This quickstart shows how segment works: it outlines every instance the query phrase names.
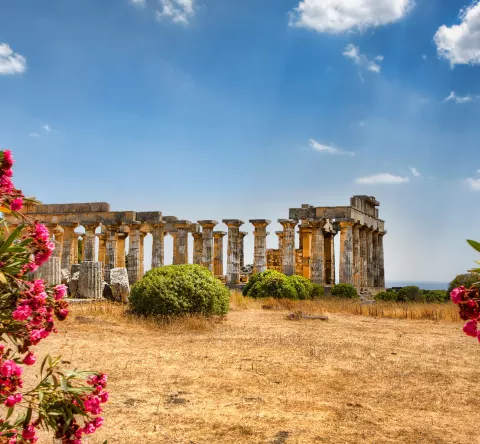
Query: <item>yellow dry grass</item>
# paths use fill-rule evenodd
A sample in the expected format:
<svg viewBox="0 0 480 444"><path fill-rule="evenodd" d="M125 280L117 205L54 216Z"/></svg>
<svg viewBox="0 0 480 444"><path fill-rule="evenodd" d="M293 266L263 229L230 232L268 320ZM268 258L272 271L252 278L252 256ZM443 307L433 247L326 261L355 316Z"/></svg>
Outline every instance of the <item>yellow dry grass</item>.
<svg viewBox="0 0 480 444"><path fill-rule="evenodd" d="M448 304L438 309L438 320L395 319L394 312L400 317L421 317L422 308L413 306L406 312L385 304L382 314L392 317L354 316L360 309L347 302L296 303L283 302L268 310L260 308L273 302L244 300L235 294L232 298L232 310L224 321L193 318L161 325L126 315L124 308L108 304L73 306L70 319L60 326L60 333L45 341L41 353L62 354L64 359L83 369L96 369L108 373L111 398L105 409L106 425L88 440L90 444L102 443L107 438L109 443L275 443L480 443L477 425L480 418L479 376L480 345L461 332L461 324L454 321L455 308ZM289 310L329 314L329 321L306 320L294 321L286 320Z"/></svg>

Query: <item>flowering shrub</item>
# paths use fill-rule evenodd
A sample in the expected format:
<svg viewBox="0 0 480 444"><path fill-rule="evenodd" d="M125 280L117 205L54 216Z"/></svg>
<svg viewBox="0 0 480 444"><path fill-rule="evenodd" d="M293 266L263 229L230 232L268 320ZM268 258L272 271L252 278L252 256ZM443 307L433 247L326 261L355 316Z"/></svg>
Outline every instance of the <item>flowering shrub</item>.
<svg viewBox="0 0 480 444"><path fill-rule="evenodd" d="M28 273L36 270L49 259L55 247L45 226L29 219L17 212L22 209L25 199L21 191L16 189L11 182L13 161L10 150L0 151L0 212L11 213L24 223L10 233L8 225L4 220L0 220L0 327L0 402L6 407L4 417L0 419L0 444L36 443L38 429L53 430L54 437L66 444L81 444L83 434L92 434L104 421L99 415L102 411L101 404L108 400L108 394L105 390L107 379L106 375L91 372L75 371L62 371L58 366L60 358L52 359L49 355L44 359L40 369L40 382L30 390L22 392L23 384L22 375L25 367L37 363L33 347L56 331L55 319L62 321L68 316L68 305L64 298L68 289L63 285L49 286L42 280L28 280Z"/></svg>
<svg viewBox="0 0 480 444"><path fill-rule="evenodd" d="M463 285L453 289L450 294L451 300L459 306L460 315L461 319L467 321L463 328L464 333L469 336L477 338L480 343L480 332L478 329L478 323L480 319L480 290L479 286L480 282L476 282L469 288L467 288ZM480 252L480 243L468 239L468 243L477 251ZM480 268L477 268L469 271L472 273L480 274ZM475 262L480 265L480 260Z"/></svg>

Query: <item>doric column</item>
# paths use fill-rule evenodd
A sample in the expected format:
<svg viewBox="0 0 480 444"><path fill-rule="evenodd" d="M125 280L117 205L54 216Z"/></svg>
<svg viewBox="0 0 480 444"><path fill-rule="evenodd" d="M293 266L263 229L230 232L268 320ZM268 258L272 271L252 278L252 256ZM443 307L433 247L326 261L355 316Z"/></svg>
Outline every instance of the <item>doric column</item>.
<svg viewBox="0 0 480 444"><path fill-rule="evenodd" d="M151 269L160 267L164 265L164 231L165 223L163 222L152 225L152 256Z"/></svg>
<svg viewBox="0 0 480 444"><path fill-rule="evenodd" d="M120 268L125 268L126 266L126 249L125 245L126 241L126 236L127 238L128 234L123 232L117 234L117 251L116 266Z"/></svg>
<svg viewBox="0 0 480 444"><path fill-rule="evenodd" d="M308 279L311 279L311 268L312 246L312 230L311 226L307 223L302 223L301 227L299 231L300 239L300 248L302 251L302 262L303 260L302 269L302 276Z"/></svg>
<svg viewBox="0 0 480 444"><path fill-rule="evenodd" d="M128 264L127 270L128 270L129 281L130 285L134 284L136 282L140 279L141 275L140 273L141 269L140 264L140 224L130 225L129 241Z"/></svg>
<svg viewBox="0 0 480 444"><path fill-rule="evenodd" d="M276 236L277 234L278 240L278 250L279 266L279 270L282 271L283 267L283 248L284 236L284 232L282 231L275 231Z"/></svg>
<svg viewBox="0 0 480 444"><path fill-rule="evenodd" d="M325 250L323 229L327 220L323 219L310 219L309 222L311 234L311 243L310 272L310 278L313 283L321 285L324 285L325 281L324 270L324 248ZM305 247L305 237L304 239L304 249Z"/></svg>
<svg viewBox="0 0 480 444"><path fill-rule="evenodd" d="M384 254L384 248L383 239L386 233L387 232L379 232L378 237L378 244L377 248L378 252L378 287L383 288L385 288L385 277Z"/></svg>
<svg viewBox="0 0 480 444"><path fill-rule="evenodd" d="M262 219L255 219L248 221L255 227L254 234L254 273L259 273L263 272L267 270L267 227L271 222L270 220Z"/></svg>
<svg viewBox="0 0 480 444"><path fill-rule="evenodd" d="M143 277L144 273L144 240L146 236L149 233L141 231L140 234L140 278Z"/></svg>
<svg viewBox="0 0 480 444"><path fill-rule="evenodd" d="M75 263L74 258L75 242L77 242L77 246L76 250L78 255L78 237L74 235L75 224L68 225L64 224L62 226L64 230L63 243L61 265L61 269L67 269L70 273L72 263Z"/></svg>
<svg viewBox="0 0 480 444"><path fill-rule="evenodd" d="M58 225L53 228L53 233L55 237L55 249L53 253L54 256L60 258L62 257L63 247L64 233L64 229L60 226Z"/></svg>
<svg viewBox="0 0 480 444"><path fill-rule="evenodd" d="M324 237L324 257L325 283L328 285L334 285L336 281L335 258L335 245L334 241L336 233L327 233Z"/></svg>
<svg viewBox="0 0 480 444"><path fill-rule="evenodd" d="M230 286L234 286L240 284L240 269L239 234L239 228L244 222L240 220L234 220L231 219L222 221L227 225L228 229L228 238L227 261L227 282Z"/></svg>
<svg viewBox="0 0 480 444"><path fill-rule="evenodd" d="M296 263L295 250L295 228L298 222L297 220L289 219L279 219L278 221L283 227L284 235L283 242L283 246L281 254L282 256L282 271L285 275L290 276L295 274Z"/></svg>
<svg viewBox="0 0 480 444"><path fill-rule="evenodd" d="M363 226L360 229L360 269L361 267L360 273L360 277L361 287L368 287L367 258L367 228Z"/></svg>
<svg viewBox="0 0 480 444"><path fill-rule="evenodd" d="M172 231L167 234L170 234L172 236L173 240L173 251L172 264L175 265L179 264L178 246L177 241L178 237L178 233L176 231Z"/></svg>
<svg viewBox="0 0 480 444"><path fill-rule="evenodd" d="M106 250L106 240L107 238L106 233L99 233L97 236L99 241L98 256L98 261L103 263L101 264L105 264Z"/></svg>
<svg viewBox="0 0 480 444"><path fill-rule="evenodd" d="M196 264L201 265L202 263L203 241L202 233L200 232L192 232L193 240L194 238L193 245L193 263Z"/></svg>
<svg viewBox="0 0 480 444"><path fill-rule="evenodd" d="M342 221L338 223L341 231L340 236L340 283L353 284L353 231L354 221Z"/></svg>
<svg viewBox="0 0 480 444"><path fill-rule="evenodd" d="M373 256L373 285L374 287L378 287L379 266L378 255L378 239L379 235L378 231L373 231L372 234Z"/></svg>
<svg viewBox="0 0 480 444"><path fill-rule="evenodd" d="M89 225L85 225L85 234L83 238L83 261L95 261L95 244L96 236L95 231L99 224L91 224Z"/></svg>
<svg viewBox="0 0 480 444"><path fill-rule="evenodd" d="M102 297L102 274L101 263L97 261L83 261L80 265L78 288L79 298L98 299Z"/></svg>
<svg viewBox="0 0 480 444"><path fill-rule="evenodd" d="M175 226L177 230L176 249L176 253L175 255L177 259L177 264L188 264L188 230L192 222L184 220L175 222Z"/></svg>
<svg viewBox="0 0 480 444"><path fill-rule="evenodd" d="M244 252L244 238L249 234L246 232L240 231L239 234L239 250L240 266L240 270L242 270L243 269L245 265Z"/></svg>
<svg viewBox="0 0 480 444"><path fill-rule="evenodd" d="M214 227L219 223L214 220L202 220L197 222L202 226L202 259L201 264L206 268L213 273L214 271L214 244L213 231Z"/></svg>
<svg viewBox="0 0 480 444"><path fill-rule="evenodd" d="M214 242L214 254L213 252L214 260L214 269L213 271L215 276L224 276L223 266L224 258L223 239L227 233L220 231L213 232Z"/></svg>
<svg viewBox="0 0 480 444"><path fill-rule="evenodd" d="M118 240L118 236L117 232L119 227L118 225L112 225L107 227L105 238L104 276L104 280L109 283L110 281L110 270L117 267Z"/></svg>
<svg viewBox="0 0 480 444"><path fill-rule="evenodd" d="M366 238L367 244L367 287L374 287L374 272L373 249L373 230L369 227L366 232L367 240Z"/></svg>
<svg viewBox="0 0 480 444"><path fill-rule="evenodd" d="M83 257L83 252L79 252L79 239L81 236L81 234L77 233L74 232L74 239L73 252L72 265L74 264L78 264L79 262L79 256L82 255ZM83 246L83 241L82 244Z"/></svg>
<svg viewBox="0 0 480 444"><path fill-rule="evenodd" d="M353 285L358 288L362 287L361 286L362 262L361 257L361 252L360 229L360 225L355 224L353 228Z"/></svg>

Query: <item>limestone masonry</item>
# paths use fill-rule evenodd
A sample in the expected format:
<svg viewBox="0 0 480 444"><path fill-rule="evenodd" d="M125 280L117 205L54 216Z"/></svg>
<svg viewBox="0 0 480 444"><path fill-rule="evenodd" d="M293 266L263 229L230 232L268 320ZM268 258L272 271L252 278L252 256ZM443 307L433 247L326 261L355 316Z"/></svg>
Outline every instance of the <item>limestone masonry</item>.
<svg viewBox="0 0 480 444"><path fill-rule="evenodd" d="M84 203L80 204L42 204L25 206L24 214L46 225L57 245L56 253L37 273L54 285L62 280L62 273L72 276L78 272L78 287L81 297L98 298L102 296L102 282L111 283L111 269L126 268L128 272L128 280L131 285L144 275L144 238L150 232L153 238L151 268L161 267L164 263L164 237L169 234L173 239L173 264L188 264L188 234L193 236L193 262L207 268L220 278L225 278L228 285L233 287L248 279L241 274L244 267L244 238L249 234L239 229L246 223L236 219L226 219L222 221L228 228L228 233L214 230L218 223L214 220L201 220L195 223L172 216L162 216L162 212L112 212L108 203ZM372 196L353 196L350 201L350 206L330 207L315 207L307 204L289 210L289 219L278 219L283 229L275 233L278 237L278 249L267 249L267 228L271 221L266 219L252 219L254 242L254 272L262 272L268 269L275 269L289 275L298 274L327 287L335 284L335 236L340 233L340 249L339 282L351 284L363 291L377 292L385 288L383 237L386 233L383 220L378 217L379 202ZM224 239L227 235L227 269L224 277ZM14 225L21 222L6 214L7 221ZM125 239L129 237L129 249L126 263ZM79 236L83 239L83 250L78 252ZM83 225L85 233L77 233L74 229ZM96 237L99 239L98 258L95 252ZM299 233L299 249L295 248L296 233ZM97 227L101 227L101 233L96 233Z"/></svg>

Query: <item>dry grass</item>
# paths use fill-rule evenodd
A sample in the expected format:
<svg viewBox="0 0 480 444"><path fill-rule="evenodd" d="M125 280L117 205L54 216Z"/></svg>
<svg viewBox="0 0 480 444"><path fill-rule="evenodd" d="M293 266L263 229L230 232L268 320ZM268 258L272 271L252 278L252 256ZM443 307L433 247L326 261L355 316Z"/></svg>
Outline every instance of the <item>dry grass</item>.
<svg viewBox="0 0 480 444"><path fill-rule="evenodd" d="M476 342L461 333L461 324L443 321L377 318L369 311L366 316L351 316L360 310L348 302L297 303L286 308L329 314L329 322L309 320L293 321L286 320L285 302L279 303L278 310L261 310L265 302L242 299L232 296L233 309L226 319L209 321L197 318L161 324L127 315L122 307L106 304L74 306L69 320L61 326L60 333L45 342L42 352L61 353L65 359L82 368L100 370L109 373L111 397L105 412L106 426L90 439L89 444L101 443L107 438L109 443L285 443L467 443L480 442L476 425L480 417L479 375L480 347ZM384 316L404 316L402 310L381 304ZM445 307L436 312L437 319L455 320ZM404 317L424 317L424 311L413 306ZM342 310L349 314L334 314Z"/></svg>

